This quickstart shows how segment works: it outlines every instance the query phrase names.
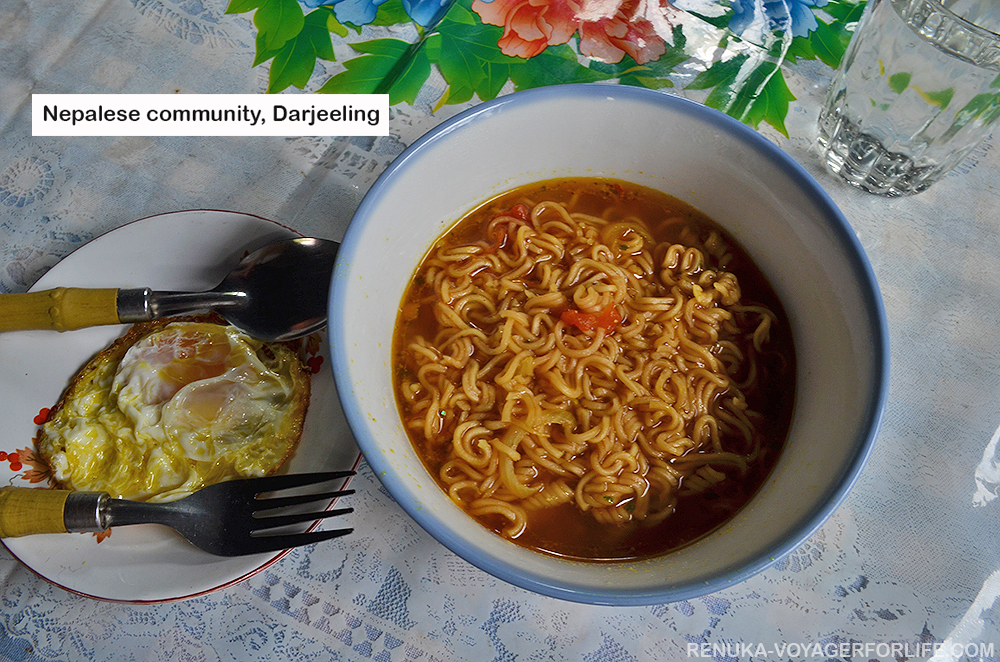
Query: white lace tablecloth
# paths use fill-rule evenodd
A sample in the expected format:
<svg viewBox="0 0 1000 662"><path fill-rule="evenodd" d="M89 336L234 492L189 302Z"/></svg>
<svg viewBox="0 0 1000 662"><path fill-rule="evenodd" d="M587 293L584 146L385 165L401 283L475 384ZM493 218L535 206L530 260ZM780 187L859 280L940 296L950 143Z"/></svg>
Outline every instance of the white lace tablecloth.
<svg viewBox="0 0 1000 662"><path fill-rule="evenodd" d="M237 586L176 603L140 606L84 599L47 583L0 550L0 660L328 660L392 662L556 660L602 662L699 659L732 660L1000 659L1000 192L1000 153L989 141L943 182L916 197L888 200L858 192L825 174L811 151L816 116L831 70L808 61L785 75L795 99L787 115L788 138L762 124L760 129L813 173L844 211L870 257L886 303L892 344L890 402L870 462L846 502L807 543L771 568L732 588L702 598L651 607L594 607L541 597L498 581L453 555L415 525L391 499L363 462L355 483L356 532L348 537L295 552ZM267 87L267 69L253 66L254 30L247 14L226 14L219 0L114 0L57 5L30 0L0 1L0 292L22 292L73 248L132 219L191 208L233 209L280 221L306 234L338 239L367 188L391 160L422 133L465 106L431 107L440 91L392 107L391 136L379 138L32 138L30 119L31 92L261 92Z"/></svg>

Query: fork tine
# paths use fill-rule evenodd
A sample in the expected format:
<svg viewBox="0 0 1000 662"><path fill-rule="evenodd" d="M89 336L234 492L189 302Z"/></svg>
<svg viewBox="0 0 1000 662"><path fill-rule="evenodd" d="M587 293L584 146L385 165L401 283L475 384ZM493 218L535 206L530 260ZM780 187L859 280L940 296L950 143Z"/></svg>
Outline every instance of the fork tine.
<svg viewBox="0 0 1000 662"><path fill-rule="evenodd" d="M288 489L295 487L304 486L349 477L355 475L355 471L336 471L330 472L280 475L262 478L252 479L252 486L257 494Z"/></svg>
<svg viewBox="0 0 1000 662"><path fill-rule="evenodd" d="M256 527L252 532L252 534L297 523L328 518L346 514L353 512L353 508L344 508L311 513L294 514L281 516L255 518Z"/></svg>
<svg viewBox="0 0 1000 662"><path fill-rule="evenodd" d="M267 511L310 502L324 500L331 500L337 498L354 494L355 490L351 489L324 493L284 497L278 497L262 499L257 500L256 504L255 516Z"/></svg>
<svg viewBox="0 0 1000 662"><path fill-rule="evenodd" d="M246 553L259 553L272 552L302 546L333 539L352 533L353 528L324 531L319 531L289 535L253 537L244 543L249 548Z"/></svg>

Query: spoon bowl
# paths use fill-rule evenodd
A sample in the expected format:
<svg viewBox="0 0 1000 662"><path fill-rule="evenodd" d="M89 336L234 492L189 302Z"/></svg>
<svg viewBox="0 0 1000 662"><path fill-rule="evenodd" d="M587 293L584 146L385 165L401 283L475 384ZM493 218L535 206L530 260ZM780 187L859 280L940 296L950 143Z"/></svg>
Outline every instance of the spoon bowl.
<svg viewBox="0 0 1000 662"><path fill-rule="evenodd" d="M339 245L335 241L313 238L294 238L273 243L249 254L212 290L200 293L158 292L147 289L118 291L118 313L122 322L134 322L209 310L215 311L231 324L253 337L268 341L290 340L307 335L325 326L327 318L327 303L330 280Z"/></svg>

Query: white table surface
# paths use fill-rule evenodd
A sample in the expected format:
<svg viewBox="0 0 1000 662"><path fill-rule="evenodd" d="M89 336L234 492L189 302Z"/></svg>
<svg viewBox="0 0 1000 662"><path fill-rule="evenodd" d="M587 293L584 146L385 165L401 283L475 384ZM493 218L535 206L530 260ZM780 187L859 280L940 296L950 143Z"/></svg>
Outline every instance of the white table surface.
<svg viewBox="0 0 1000 662"><path fill-rule="evenodd" d="M954 173L922 195L884 200L847 187L823 171L811 150L819 104L831 72L814 61L785 74L796 98L787 115L788 138L762 123L759 130L786 150L816 177L846 214L872 262L887 308L892 351L890 400L873 454L854 490L825 526L793 554L739 585L702 598L659 606L623 608L586 606L534 595L494 579L454 556L407 518L363 462L352 499L361 526L349 537L292 552L285 559L236 586L195 599L160 605L129 605L81 598L52 585L0 550L0 660L336 660L389 662L562 660L608 662L693 659L964 659L1000 659L1000 450L1000 153L988 141ZM76 246L127 222L157 213L196 208L230 209L278 220L305 234L339 239L366 190L388 163L423 132L466 106L433 107L433 94L393 108L392 136L380 138L33 138L30 123L31 92L260 92L266 87L267 69L252 67L254 31L247 15L226 15L219 0L114 0L58 6L33 0L0 1L0 292L21 292Z"/></svg>

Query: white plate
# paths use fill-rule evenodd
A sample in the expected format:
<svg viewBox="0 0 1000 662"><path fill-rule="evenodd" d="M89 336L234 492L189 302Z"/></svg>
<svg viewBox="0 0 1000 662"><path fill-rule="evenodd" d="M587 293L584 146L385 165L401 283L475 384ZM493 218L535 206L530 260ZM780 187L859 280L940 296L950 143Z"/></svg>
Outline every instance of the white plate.
<svg viewBox="0 0 1000 662"><path fill-rule="evenodd" d="M287 552L231 558L216 557L196 549L167 528L151 525L120 527L100 542L94 534L52 534L3 540L8 550L32 571L68 591L98 599L135 603L163 602L189 598L232 585L276 562ZM33 286L32 291L62 286L89 287L150 287L157 290L198 291L213 288L247 252L296 233L272 221L235 212L197 210L163 214L136 221L92 240L62 260ZM0 485L39 486L30 482L31 463L26 462L24 449L33 450L39 425L35 418L56 402L70 379L91 357L125 331L124 325L64 332L30 331L0 334L0 383L4 384L4 397L0 399ZM320 336L309 345L320 364L312 379L312 395L300 444L285 468L290 472L356 469L361 456L348 427L335 390L326 339Z"/></svg>

